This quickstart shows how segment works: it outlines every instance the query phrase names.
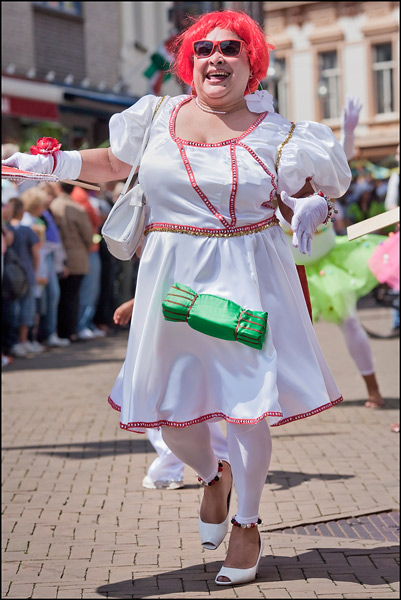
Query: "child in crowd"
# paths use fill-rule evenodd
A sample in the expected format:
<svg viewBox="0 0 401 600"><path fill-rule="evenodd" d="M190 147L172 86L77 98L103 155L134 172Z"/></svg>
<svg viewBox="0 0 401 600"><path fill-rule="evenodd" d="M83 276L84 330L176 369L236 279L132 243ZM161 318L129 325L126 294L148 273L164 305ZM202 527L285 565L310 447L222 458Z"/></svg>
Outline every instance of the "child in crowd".
<svg viewBox="0 0 401 600"><path fill-rule="evenodd" d="M39 238L32 228L21 223L25 211L23 201L19 198L11 198L9 201L12 207L12 214L10 222L11 229L14 235L14 240L11 247L15 250L21 261L26 272L29 284L29 290L26 296L22 298L14 300L12 303L11 313L13 317L13 322L10 326L16 330L18 342L11 347L11 355L18 357L26 357L28 354L41 352L43 348L39 343L35 344L27 339L30 328L34 327L35 319L35 291L36 279L35 274L39 265L39 255L41 243Z"/></svg>

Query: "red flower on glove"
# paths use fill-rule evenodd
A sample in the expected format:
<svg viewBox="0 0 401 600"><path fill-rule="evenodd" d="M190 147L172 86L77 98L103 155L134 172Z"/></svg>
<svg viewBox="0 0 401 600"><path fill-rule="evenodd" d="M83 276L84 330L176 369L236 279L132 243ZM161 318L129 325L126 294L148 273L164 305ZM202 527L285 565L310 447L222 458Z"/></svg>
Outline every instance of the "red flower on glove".
<svg viewBox="0 0 401 600"><path fill-rule="evenodd" d="M32 155L42 154L43 155L50 155L48 154L54 155L55 152L59 151L62 145L57 139L49 137L44 137L37 140L37 146L31 146L30 151Z"/></svg>

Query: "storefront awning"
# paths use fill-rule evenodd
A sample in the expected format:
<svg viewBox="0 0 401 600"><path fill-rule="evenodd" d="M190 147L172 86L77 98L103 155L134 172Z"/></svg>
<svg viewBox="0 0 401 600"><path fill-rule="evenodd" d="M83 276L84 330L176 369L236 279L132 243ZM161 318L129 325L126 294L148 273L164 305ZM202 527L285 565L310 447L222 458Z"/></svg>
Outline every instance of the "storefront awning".
<svg viewBox="0 0 401 600"><path fill-rule="evenodd" d="M43 82L29 80L16 77L2 76L2 114L6 116L17 117L27 117L41 120L58 121L59 117L58 106L62 100L63 94L63 88Z"/></svg>
<svg viewBox="0 0 401 600"><path fill-rule="evenodd" d="M2 95L33 100L44 101L50 103L58 104L62 103L64 88L61 86L39 81L33 81L16 77L4 76L3 74L2 79Z"/></svg>
<svg viewBox="0 0 401 600"><path fill-rule="evenodd" d="M68 101L73 101L76 99L80 99L105 104L119 105L120 106L128 107L135 103L140 98L136 97L109 93L97 92L93 90L87 90L80 88L64 88L64 99Z"/></svg>
<svg viewBox="0 0 401 600"><path fill-rule="evenodd" d="M26 98L20 98L6 95L2 95L2 114L6 116L17 117L26 117L49 121L59 121L59 113L58 106L54 103Z"/></svg>

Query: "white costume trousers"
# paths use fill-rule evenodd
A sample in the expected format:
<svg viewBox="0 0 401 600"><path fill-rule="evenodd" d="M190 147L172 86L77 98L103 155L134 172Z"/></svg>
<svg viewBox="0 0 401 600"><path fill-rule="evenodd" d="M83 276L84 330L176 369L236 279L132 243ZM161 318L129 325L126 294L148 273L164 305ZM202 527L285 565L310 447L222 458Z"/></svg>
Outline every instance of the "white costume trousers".
<svg viewBox="0 0 401 600"><path fill-rule="evenodd" d="M147 435L149 440L159 456L150 464L147 474L153 481L182 481L184 474L184 464L180 459L176 457L163 440L161 429L153 428L147 430ZM227 441L219 424L215 422L209 423L211 440L211 444L215 454L220 459L228 461Z"/></svg>

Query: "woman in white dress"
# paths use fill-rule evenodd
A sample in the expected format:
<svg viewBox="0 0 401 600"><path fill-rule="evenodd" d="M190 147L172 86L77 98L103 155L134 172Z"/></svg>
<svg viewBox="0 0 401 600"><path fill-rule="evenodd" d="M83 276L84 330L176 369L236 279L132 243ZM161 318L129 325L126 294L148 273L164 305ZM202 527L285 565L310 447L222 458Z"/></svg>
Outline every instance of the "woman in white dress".
<svg viewBox="0 0 401 600"><path fill-rule="evenodd" d="M263 548L258 529L260 499L271 456L270 426L277 426L318 413L340 402L342 397L330 373L314 333L292 255L274 212L277 193L283 214L290 209L294 244L307 253L316 227L332 215L329 197L343 196L352 179L344 152L328 126L306 121L293 124L274 112L268 92L255 92L268 67L270 46L258 25L244 13L223 11L202 15L180 38L175 68L180 78L193 88L193 94L165 99L152 125L149 141L141 163L139 178L147 199L148 219L125 362L110 395L109 402L120 414L121 428L142 433L148 428L161 427L166 444L176 456L195 470L205 487L199 518L200 539L204 548L216 549L228 531L230 494L233 480L238 499L226 560L215 581L222 586L254 580ZM188 324L164 320L161 302L175 282L188 286L198 294L210 294L232 301L246 309L268 312L267 334L261 350L193 330ZM126 178L141 147L142 136L158 103L158 98L148 95L110 121L110 148L72 152L57 152L56 175L96 182ZM210 445L209 421L226 419L229 462L219 462ZM26 161L13 159L8 164L28 168ZM44 166L43 162L28 165L33 171Z"/></svg>

